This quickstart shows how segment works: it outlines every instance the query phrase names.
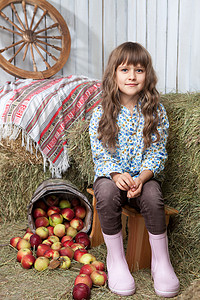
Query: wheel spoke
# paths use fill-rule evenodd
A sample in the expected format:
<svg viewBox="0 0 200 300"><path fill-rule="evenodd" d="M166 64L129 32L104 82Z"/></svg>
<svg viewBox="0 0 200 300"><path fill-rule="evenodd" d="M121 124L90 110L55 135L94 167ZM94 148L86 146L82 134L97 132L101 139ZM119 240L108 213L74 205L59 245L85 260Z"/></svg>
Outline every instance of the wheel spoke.
<svg viewBox="0 0 200 300"><path fill-rule="evenodd" d="M26 9L26 5L25 1L22 1L22 5L24 13L25 20L25 24L27 31L29 29L28 24L27 16Z"/></svg>
<svg viewBox="0 0 200 300"><path fill-rule="evenodd" d="M62 48L58 47L59 46L52 45L46 42L39 40L36 39L36 41L40 43L50 47L59 51L62 51Z"/></svg>
<svg viewBox="0 0 200 300"><path fill-rule="evenodd" d="M44 18L48 11L46 9L43 13L43 14L39 20L36 24L33 29L33 31L35 31L37 27L38 27L43 18Z"/></svg>
<svg viewBox="0 0 200 300"><path fill-rule="evenodd" d="M59 24L58 23L54 23L54 24L48 27L44 27L46 28L40 30L34 33L36 34L46 31L50 29L52 29L59 26Z"/></svg>
<svg viewBox="0 0 200 300"><path fill-rule="evenodd" d="M11 63L13 60L22 49L25 45L26 43L25 41L16 52L8 61Z"/></svg>
<svg viewBox="0 0 200 300"><path fill-rule="evenodd" d="M42 59L43 61L46 65L49 70L50 66L46 60L45 60L40 51L35 44L34 42L33 45L35 49Z"/></svg>
<svg viewBox="0 0 200 300"><path fill-rule="evenodd" d="M7 50L16 46L22 43L23 42L25 41L21 40L17 42L12 44L11 45L6 47L2 49L0 49L0 53L2 53Z"/></svg>
<svg viewBox="0 0 200 300"><path fill-rule="evenodd" d="M60 39L61 41L62 37L63 36L49 36L43 35L45 36L39 35L37 35L37 38L43 38L47 39L45 38L52 39Z"/></svg>
<svg viewBox="0 0 200 300"><path fill-rule="evenodd" d="M10 17L8 17L1 11L0 10L0 15L13 26L18 30L21 32L22 32L24 31L20 28L14 23L8 18Z"/></svg>
<svg viewBox="0 0 200 300"><path fill-rule="evenodd" d="M21 36L22 38L22 34L18 32L13 30L0 25L0 27L1 29L6 30L10 32Z"/></svg>
<svg viewBox="0 0 200 300"><path fill-rule="evenodd" d="M33 68L35 72L37 72L37 68L34 56L33 51L32 43L29 44L30 46L31 55L33 63Z"/></svg>
<svg viewBox="0 0 200 300"><path fill-rule="evenodd" d="M23 62L25 60L28 48L29 44L27 42L25 49L23 57Z"/></svg>
<svg viewBox="0 0 200 300"><path fill-rule="evenodd" d="M34 43L38 46L36 47L39 47L50 56L53 60L57 61L57 58L54 56L48 51L38 43L36 42Z"/></svg>
<svg viewBox="0 0 200 300"><path fill-rule="evenodd" d="M30 31L32 28L34 20L38 7L39 6L35 5L33 14L30 26Z"/></svg>
<svg viewBox="0 0 200 300"><path fill-rule="evenodd" d="M24 31L25 29L25 28L19 16L14 4L12 2L10 5L18 20L20 24L23 29Z"/></svg>

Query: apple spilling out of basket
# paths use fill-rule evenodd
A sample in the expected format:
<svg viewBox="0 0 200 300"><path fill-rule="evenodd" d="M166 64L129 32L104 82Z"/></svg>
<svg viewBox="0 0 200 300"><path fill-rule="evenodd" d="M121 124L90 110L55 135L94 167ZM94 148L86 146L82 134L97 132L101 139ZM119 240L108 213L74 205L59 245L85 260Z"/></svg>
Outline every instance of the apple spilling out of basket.
<svg viewBox="0 0 200 300"><path fill-rule="evenodd" d="M75 279L72 295L74 299L90 299L90 291L93 285L98 286L102 286L106 284L107 278L105 271L105 266L103 262L97 260L95 256L88 251L90 248L90 240L88 234L85 232L81 231L84 227L84 219L86 215L86 209L79 199L75 197L71 200L67 199L60 199L55 195L50 194L44 201L40 200L35 203L32 211L35 227L35 233L28 227L25 233L22 237L18 236L12 237L9 244L17 250L17 261L20 262L22 267L26 269L34 268L38 271L43 271L46 269L52 269L59 268L65 270L70 269L72 260L74 260L82 264L80 272Z"/></svg>

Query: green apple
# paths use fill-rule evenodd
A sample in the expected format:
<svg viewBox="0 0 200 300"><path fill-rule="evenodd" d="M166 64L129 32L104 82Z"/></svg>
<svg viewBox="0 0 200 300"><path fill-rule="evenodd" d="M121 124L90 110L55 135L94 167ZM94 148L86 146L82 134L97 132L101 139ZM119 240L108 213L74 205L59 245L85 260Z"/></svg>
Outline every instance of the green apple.
<svg viewBox="0 0 200 300"><path fill-rule="evenodd" d="M51 245L51 249L59 251L62 247L62 243L60 242L56 242Z"/></svg>
<svg viewBox="0 0 200 300"><path fill-rule="evenodd" d="M46 239L49 235L49 232L47 228L43 226L36 228L35 233L40 236L42 240Z"/></svg>
<svg viewBox="0 0 200 300"><path fill-rule="evenodd" d="M89 253L86 253L82 255L79 261L81 263L85 264L89 264L96 260L96 257L93 255Z"/></svg>
<svg viewBox="0 0 200 300"><path fill-rule="evenodd" d="M34 265L35 269L38 271L42 271L46 269L47 269L48 266L50 262L48 258L46 257L41 256L41 257L36 258Z"/></svg>
<svg viewBox="0 0 200 300"><path fill-rule="evenodd" d="M55 213L49 216L49 222L50 226L56 227L55 226L55 225L63 223L63 217L62 215L58 213Z"/></svg>
<svg viewBox="0 0 200 300"><path fill-rule="evenodd" d="M70 200L69 202L67 199L62 199L61 201L60 199L59 205L60 209L66 208L70 208L71 206Z"/></svg>
<svg viewBox="0 0 200 300"><path fill-rule="evenodd" d="M47 239L52 243L59 242L60 240L58 236L52 235L53 236L49 236Z"/></svg>
<svg viewBox="0 0 200 300"><path fill-rule="evenodd" d="M77 233L77 230L74 228L70 226L70 227L67 228L67 232L66 233L68 236L75 237Z"/></svg>
<svg viewBox="0 0 200 300"><path fill-rule="evenodd" d="M94 285L101 286L105 285L105 284L107 280L107 276L105 272L103 271L95 270L97 271L93 271L90 276Z"/></svg>
<svg viewBox="0 0 200 300"><path fill-rule="evenodd" d="M55 225L55 226L53 231L54 235L58 236L60 238L64 236L65 234L66 229L64 224L59 224Z"/></svg>
<svg viewBox="0 0 200 300"><path fill-rule="evenodd" d="M69 257L67 256L60 256L59 260L60 262L60 267L59 265L60 268L65 270L70 268L71 264L71 261Z"/></svg>
<svg viewBox="0 0 200 300"><path fill-rule="evenodd" d="M31 243L28 241L24 239L20 239L17 244L16 248L18 249L16 250L19 250L23 248L30 249L31 247Z"/></svg>

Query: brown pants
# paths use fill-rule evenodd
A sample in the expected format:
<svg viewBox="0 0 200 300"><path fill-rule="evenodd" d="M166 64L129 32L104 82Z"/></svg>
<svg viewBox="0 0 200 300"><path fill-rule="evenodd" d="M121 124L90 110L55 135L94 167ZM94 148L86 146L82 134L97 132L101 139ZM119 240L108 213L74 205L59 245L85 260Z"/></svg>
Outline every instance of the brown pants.
<svg viewBox="0 0 200 300"><path fill-rule="evenodd" d="M103 233L110 235L116 234L122 229L121 218L122 206L128 204L136 209L141 213L144 218L146 227L149 232L156 235L164 233L166 229L164 206L164 203L160 183L154 179L150 180L143 185L142 193L139 197L130 199L127 198L127 192L120 190L113 181L105 177L98 177L94 184L94 191L97 202L97 210L101 226Z"/></svg>

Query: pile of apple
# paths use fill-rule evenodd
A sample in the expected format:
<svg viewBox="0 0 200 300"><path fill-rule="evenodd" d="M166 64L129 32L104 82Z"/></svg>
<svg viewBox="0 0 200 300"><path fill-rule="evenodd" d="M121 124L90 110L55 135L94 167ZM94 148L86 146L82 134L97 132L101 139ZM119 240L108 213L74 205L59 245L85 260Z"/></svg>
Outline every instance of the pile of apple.
<svg viewBox="0 0 200 300"><path fill-rule="evenodd" d="M36 228L34 234L29 227L23 237L14 237L10 239L10 245L17 249L17 261L20 262L22 267L26 269L29 269L33 267L38 271L42 271L48 268L54 269L59 268L66 270L70 268L72 259L73 259L82 264L79 275L75 279L73 291L73 298L76 300L90 298L90 291L93 285L100 286L106 285L107 277L105 271L105 267L103 262L97 260L95 256L88 252L90 248L90 240L88 234L81 231L84 226L84 219L86 215L86 209L77 197L70 200L64 199L59 199L57 196L51 195L44 200L37 201L34 206L32 212Z"/></svg>

